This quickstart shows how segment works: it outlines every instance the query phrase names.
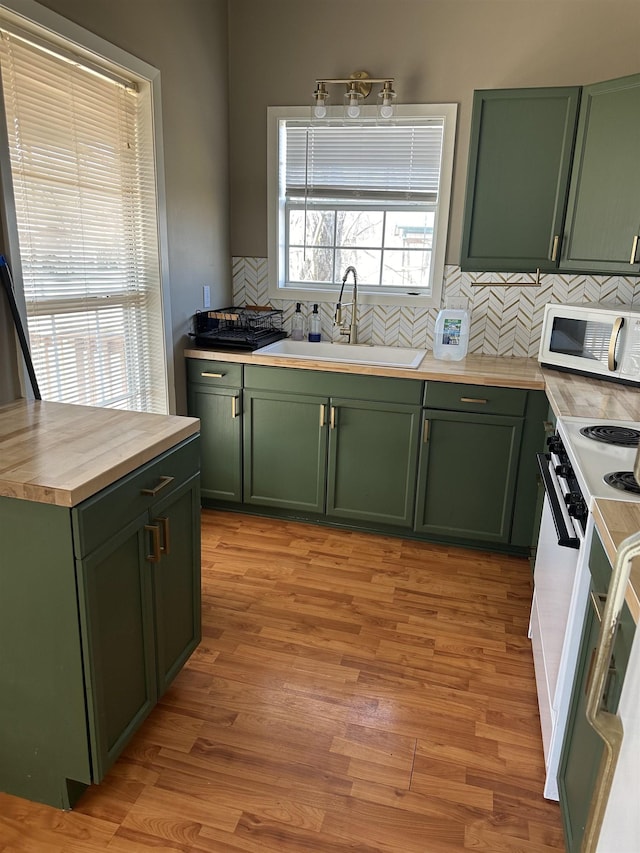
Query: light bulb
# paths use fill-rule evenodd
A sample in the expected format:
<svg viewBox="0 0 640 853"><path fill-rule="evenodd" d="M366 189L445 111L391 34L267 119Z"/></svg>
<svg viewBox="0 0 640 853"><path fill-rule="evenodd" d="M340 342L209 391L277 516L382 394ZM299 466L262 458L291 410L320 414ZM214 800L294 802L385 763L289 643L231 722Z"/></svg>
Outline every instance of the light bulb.
<svg viewBox="0 0 640 853"><path fill-rule="evenodd" d="M359 102L357 94L351 94L349 100L347 108L347 113L348 117L353 118L357 118L360 114L360 109Z"/></svg>
<svg viewBox="0 0 640 853"><path fill-rule="evenodd" d="M392 80L386 80L382 90L379 94L378 115L380 119L390 119L394 114L393 99L397 96L392 87Z"/></svg>
<svg viewBox="0 0 640 853"><path fill-rule="evenodd" d="M380 107L380 116L383 118L391 118L393 115L393 106L389 98L384 98L381 106Z"/></svg>
<svg viewBox="0 0 640 853"><path fill-rule="evenodd" d="M313 94L314 95L315 103L313 107L313 115L317 118L323 118L327 115L326 101L329 95L326 89L325 83L321 81L317 81L317 87Z"/></svg>

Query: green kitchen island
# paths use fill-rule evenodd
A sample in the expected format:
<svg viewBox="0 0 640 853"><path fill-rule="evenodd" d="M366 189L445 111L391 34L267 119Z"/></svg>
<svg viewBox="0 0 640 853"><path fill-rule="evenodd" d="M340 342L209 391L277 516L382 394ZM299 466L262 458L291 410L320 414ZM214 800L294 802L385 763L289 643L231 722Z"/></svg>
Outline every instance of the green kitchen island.
<svg viewBox="0 0 640 853"><path fill-rule="evenodd" d="M199 422L195 419L117 411L48 402L19 400L0 409L0 791L63 808L71 808L88 785L99 782L198 644L200 636Z"/></svg>

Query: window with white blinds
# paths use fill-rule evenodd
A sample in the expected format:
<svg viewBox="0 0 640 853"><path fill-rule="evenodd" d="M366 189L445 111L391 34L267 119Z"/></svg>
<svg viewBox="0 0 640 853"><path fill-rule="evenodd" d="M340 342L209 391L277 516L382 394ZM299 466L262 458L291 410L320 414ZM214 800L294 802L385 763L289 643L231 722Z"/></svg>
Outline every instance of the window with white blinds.
<svg viewBox="0 0 640 853"><path fill-rule="evenodd" d="M329 120L314 121L307 110L295 108L269 108L269 231L270 292L273 297L332 301L345 269L351 265L357 269L359 288L365 295L365 301L396 304L433 304L438 300L442 283L453 159L456 105L403 106L392 122L379 123L373 109L355 122L342 120L337 114Z"/></svg>
<svg viewBox="0 0 640 853"><path fill-rule="evenodd" d="M420 123L363 126L286 124L286 197L293 198L355 199L395 203L409 201L437 204L442 154L444 119L440 117Z"/></svg>
<svg viewBox="0 0 640 853"><path fill-rule="evenodd" d="M151 412L168 411L151 96L149 86L128 81L36 37L0 23L0 61L21 268L32 357L43 399Z"/></svg>

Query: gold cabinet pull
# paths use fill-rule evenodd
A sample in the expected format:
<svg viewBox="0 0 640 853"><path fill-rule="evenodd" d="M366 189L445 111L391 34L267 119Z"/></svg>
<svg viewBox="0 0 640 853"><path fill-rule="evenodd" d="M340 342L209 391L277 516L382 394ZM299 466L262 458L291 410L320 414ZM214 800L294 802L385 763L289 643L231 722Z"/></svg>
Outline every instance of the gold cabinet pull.
<svg viewBox="0 0 640 853"><path fill-rule="evenodd" d="M162 534L161 538L159 537L160 541L159 550L160 554L170 555L170 522L168 517L158 517L153 520L160 525L160 530Z"/></svg>
<svg viewBox="0 0 640 853"><path fill-rule="evenodd" d="M602 623L604 608L607 599L607 595L603 593L596 593L592 591L590 593L590 601L596 617L599 623Z"/></svg>
<svg viewBox="0 0 640 853"><path fill-rule="evenodd" d="M210 378L223 378L225 374L223 373L205 372L201 372L201 376L203 377Z"/></svg>
<svg viewBox="0 0 640 853"><path fill-rule="evenodd" d="M620 331L624 324L624 317L617 317L614 324L609 343L608 352L608 370L613 371L617 369L617 363L615 357L615 351Z"/></svg>
<svg viewBox="0 0 640 853"><path fill-rule="evenodd" d="M175 478L171 476L161 476L159 483L155 487L150 489L146 488L141 490L141 494L147 496L155 496L163 489L168 485L173 482Z"/></svg>
<svg viewBox="0 0 640 853"><path fill-rule="evenodd" d="M336 407L332 406L330 408L330 427L332 430L336 428Z"/></svg>
<svg viewBox="0 0 640 853"><path fill-rule="evenodd" d="M160 543L160 530L158 526L154 524L155 525L145 525L144 530L150 534L151 538L151 544L152 548L151 553L147 554L145 558L148 562L156 563L160 561L161 548Z"/></svg>
<svg viewBox="0 0 640 853"><path fill-rule="evenodd" d="M319 423L320 429L324 427L326 423L326 404L320 404L320 419Z"/></svg>
<svg viewBox="0 0 640 853"><path fill-rule="evenodd" d="M239 414L238 399L236 396L232 396L231 399L232 415L232 419L237 418Z"/></svg>
<svg viewBox="0 0 640 853"><path fill-rule="evenodd" d="M461 397L459 402L468 403L486 404L489 402L488 399L478 398L465 397Z"/></svg>
<svg viewBox="0 0 640 853"><path fill-rule="evenodd" d="M631 253L630 260L630 264L635 264L637 263L636 259L638 244L640 240L640 235L635 234L633 240Z"/></svg>
<svg viewBox="0 0 640 853"><path fill-rule="evenodd" d="M423 443L427 444L429 437L430 425L430 421L426 419L424 422L423 429Z"/></svg>
<svg viewBox="0 0 640 853"><path fill-rule="evenodd" d="M555 262L557 259L559 244L559 235L555 235L553 241L551 256L551 262Z"/></svg>

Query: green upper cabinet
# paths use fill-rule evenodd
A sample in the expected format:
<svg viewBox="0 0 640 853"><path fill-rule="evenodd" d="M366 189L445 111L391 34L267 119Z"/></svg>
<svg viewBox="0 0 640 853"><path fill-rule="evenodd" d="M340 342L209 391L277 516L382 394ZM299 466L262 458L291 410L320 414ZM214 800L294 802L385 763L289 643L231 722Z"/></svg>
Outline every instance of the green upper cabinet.
<svg viewBox="0 0 640 853"><path fill-rule="evenodd" d="M474 96L461 257L461 269L471 271L511 271L554 270L558 265L580 94L580 87L475 91Z"/></svg>
<svg viewBox="0 0 640 853"><path fill-rule="evenodd" d="M561 268L591 272L634 274L640 272L640 155L640 74L584 87L582 100L567 213L566 231L561 260Z"/></svg>

